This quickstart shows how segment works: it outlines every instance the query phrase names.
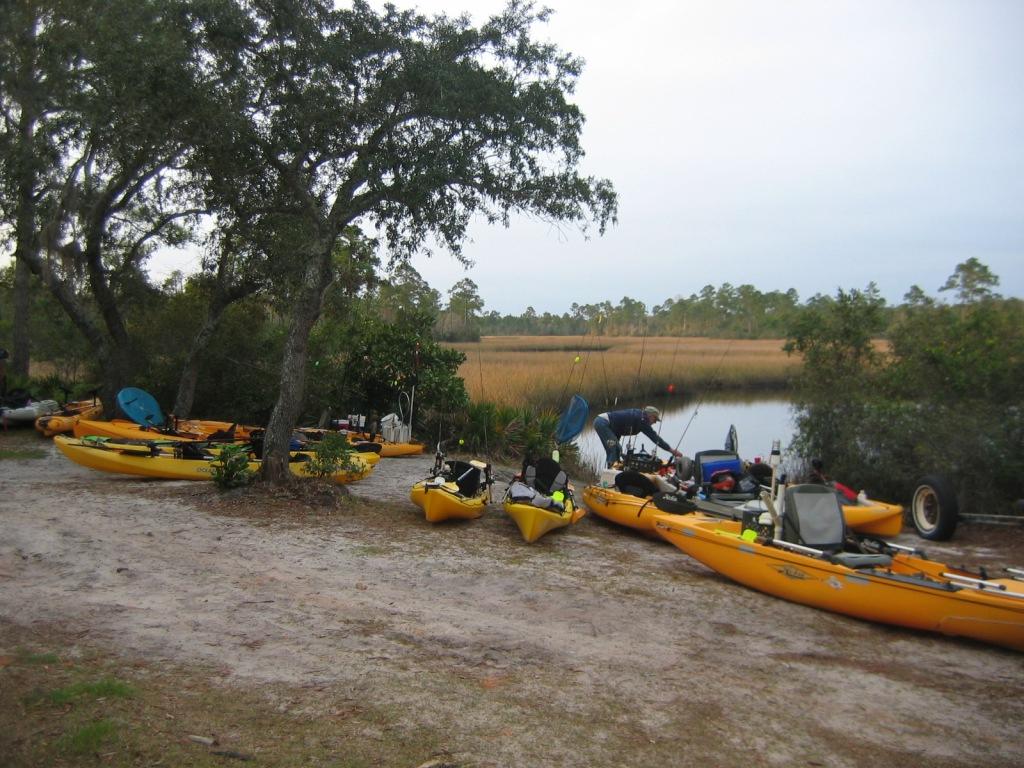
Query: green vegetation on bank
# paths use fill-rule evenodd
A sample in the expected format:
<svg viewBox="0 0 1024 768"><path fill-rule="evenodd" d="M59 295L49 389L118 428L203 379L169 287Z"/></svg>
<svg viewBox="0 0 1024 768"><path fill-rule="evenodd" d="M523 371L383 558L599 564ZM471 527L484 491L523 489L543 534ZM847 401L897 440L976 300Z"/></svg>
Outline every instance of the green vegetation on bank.
<svg viewBox="0 0 1024 768"><path fill-rule="evenodd" d="M875 290L839 291L834 298L816 300L791 331L787 348L803 357L804 363L796 382L795 399L798 408L796 453L824 458L830 474L855 487L869 488L877 497L907 500L915 479L934 471L948 476L956 487L963 512L1008 514L1011 502L1024 498L1024 302L1000 300L992 290L999 281L974 260L959 265L945 286L956 294L956 304L942 304L915 288L895 318L888 318ZM871 341L885 329L890 344L887 352L879 351Z"/></svg>
<svg viewBox="0 0 1024 768"><path fill-rule="evenodd" d="M624 397L696 395L711 388L748 388L753 384L789 388L799 409L795 453L823 458L832 474L882 497L905 501L915 477L938 470L956 482L964 510L1005 509L1023 494L1024 414L1024 303L993 293L999 279L974 260L958 265L947 286L953 300L947 304L913 287L899 307L888 307L872 286L814 298L790 319L783 341L668 337L488 337L479 342L439 343L436 338L441 316L427 287L407 267L394 282L377 284L342 302L332 290L312 335L306 397L299 412L305 425L355 412L378 417L415 408L414 435L430 444L462 440L462 450L515 459L551 450L557 415L571 394L581 392L596 406ZM269 302L252 297L230 308L199 360L195 415L262 424L271 410L286 332ZM148 364L135 383L169 403L187 352L174 336L199 321L182 310L202 285L191 280L154 289L145 314L131 327ZM44 328L54 316L47 294L34 290L33 329ZM41 396L56 396L60 378L53 374L30 381L12 379ZM69 370L58 343L37 349L55 370ZM0 301L9 302L13 288L10 269L0 284ZM76 383L81 392L95 380L85 378ZM74 343L69 360L78 361Z"/></svg>
<svg viewBox="0 0 1024 768"><path fill-rule="evenodd" d="M799 446L854 476L902 472L943 462L960 476L964 494L975 500L1018 493L1021 301L994 294L998 279L975 258L960 264L945 287L958 301L947 306L914 286L898 306L887 306L872 288L800 301L798 294L725 284L649 307L634 298L568 307L563 314L504 316L488 310L469 275L442 296L411 267L410 257L434 241L460 259L470 220L478 216L497 223L519 213L602 232L616 219L618 200L610 180L581 174L583 113L571 100L583 62L534 34L550 12L529 3L512 3L476 28L470 19L308 0L283 15L270 5L224 0L179 0L171 14L162 0L81 0L75 3L13 3L0 32L0 213L0 249L15 259L0 275L0 346L10 352L0 386L62 399L99 390L109 417L122 386L143 386L171 413L266 425L263 479L284 483L292 428L351 413L416 413L415 431L439 432L470 404L520 407L534 419L562 404L564 358L550 376L528 372L527 399L504 389L508 374L467 391L466 351L451 346L502 333L604 339L600 362L574 387L598 400L662 391L684 380L689 388L723 385L730 370L711 360L661 368L627 359L609 376L610 338L788 339L801 365ZM192 248L198 254L195 271L154 286L146 269L160 248ZM511 446L536 442L521 416L502 424L481 416L468 438L486 449L513 424L522 425ZM794 372L750 368L733 381L778 385ZM865 338L884 338L889 353L866 346Z"/></svg>

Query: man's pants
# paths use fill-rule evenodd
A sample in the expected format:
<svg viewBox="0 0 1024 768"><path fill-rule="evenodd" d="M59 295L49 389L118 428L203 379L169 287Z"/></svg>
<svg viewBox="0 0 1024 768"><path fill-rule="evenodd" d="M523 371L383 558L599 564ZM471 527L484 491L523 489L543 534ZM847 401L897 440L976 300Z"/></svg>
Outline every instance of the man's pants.
<svg viewBox="0 0 1024 768"><path fill-rule="evenodd" d="M595 431L601 439L606 451L606 466L610 468L617 461L621 458L621 449L618 436L612 431L608 419L598 415L593 424Z"/></svg>

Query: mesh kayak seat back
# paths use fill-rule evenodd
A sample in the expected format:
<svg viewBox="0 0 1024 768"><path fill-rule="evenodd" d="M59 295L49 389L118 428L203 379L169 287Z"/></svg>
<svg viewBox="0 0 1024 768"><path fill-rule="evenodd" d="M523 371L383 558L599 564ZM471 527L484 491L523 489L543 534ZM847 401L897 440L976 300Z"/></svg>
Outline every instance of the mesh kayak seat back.
<svg viewBox="0 0 1024 768"><path fill-rule="evenodd" d="M523 473L523 479L526 484L547 496L549 496L558 491L563 491L567 490L568 480L567 475L557 462L549 458L541 458L525 467Z"/></svg>
<svg viewBox="0 0 1024 768"><path fill-rule="evenodd" d="M825 486L812 484L803 484L787 487L784 496L782 522L782 539L788 542L830 552L842 551L846 533L846 527L841 506L833 490Z"/></svg>
<svg viewBox="0 0 1024 768"><path fill-rule="evenodd" d="M460 494L467 497L476 495L480 487L481 477L481 470L469 462L459 461L451 461L447 463L449 469L445 474L447 480L456 483Z"/></svg>

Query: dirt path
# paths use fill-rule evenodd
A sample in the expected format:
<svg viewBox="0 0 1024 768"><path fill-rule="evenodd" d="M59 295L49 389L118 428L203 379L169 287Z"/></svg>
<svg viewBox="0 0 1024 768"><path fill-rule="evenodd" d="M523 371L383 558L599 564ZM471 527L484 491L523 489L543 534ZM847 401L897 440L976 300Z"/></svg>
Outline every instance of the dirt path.
<svg viewBox="0 0 1024 768"><path fill-rule="evenodd" d="M766 765L877 766L1017 766L1024 757L1024 655L967 642L868 624L776 600L727 582L663 543L647 540L591 517L528 546L496 503L482 519L462 525L429 526L407 500L408 489L429 467L430 458L386 460L352 491L389 501L385 510L328 516L303 524L269 522L221 514L208 485L134 480L75 467L52 449L47 459L0 462L0 623L74 630L82 642L115 650L127 657L213 665L225 686L326 686L389 707L395 729L446 731L446 746L467 766ZM1022 530L978 531L928 553L955 561L1004 563L1009 547L1020 553Z"/></svg>

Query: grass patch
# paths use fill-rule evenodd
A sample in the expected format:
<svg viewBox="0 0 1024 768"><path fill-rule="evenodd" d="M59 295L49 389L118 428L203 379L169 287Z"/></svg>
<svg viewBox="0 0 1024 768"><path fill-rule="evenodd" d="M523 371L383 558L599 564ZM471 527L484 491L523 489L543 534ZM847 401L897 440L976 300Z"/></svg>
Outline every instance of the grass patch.
<svg viewBox="0 0 1024 768"><path fill-rule="evenodd" d="M81 756L97 753L105 745L112 741L117 731L117 725L112 721L105 718L96 722L86 724L61 737L56 744L58 750L66 755Z"/></svg>
<svg viewBox="0 0 1024 768"><path fill-rule="evenodd" d="M57 705L65 704L81 697L87 697L99 698L104 697L119 698L128 698L134 696L134 690L130 685L115 679L105 678L95 682L77 682L50 692L46 697L51 703Z"/></svg>
<svg viewBox="0 0 1024 768"><path fill-rule="evenodd" d="M63 643L59 648L33 648L9 655L0 672L0 764L7 768L68 768L94 764L122 768L154 765L216 767L251 764L280 767L319 765L340 768L367 768L380 765L417 766L444 751L446 735L417 725L407 711L369 704L344 687L319 686L314 690L277 685L237 687L224 681L221 671L200 666L126 661L120 656L78 646L71 637L61 639L59 630L48 628L49 643ZM0 621L0 647L31 646L38 634Z"/></svg>
<svg viewBox="0 0 1024 768"><path fill-rule="evenodd" d="M33 653L29 652L24 649L18 649L17 662L26 665L38 665L57 664L60 660L56 654L50 653Z"/></svg>

